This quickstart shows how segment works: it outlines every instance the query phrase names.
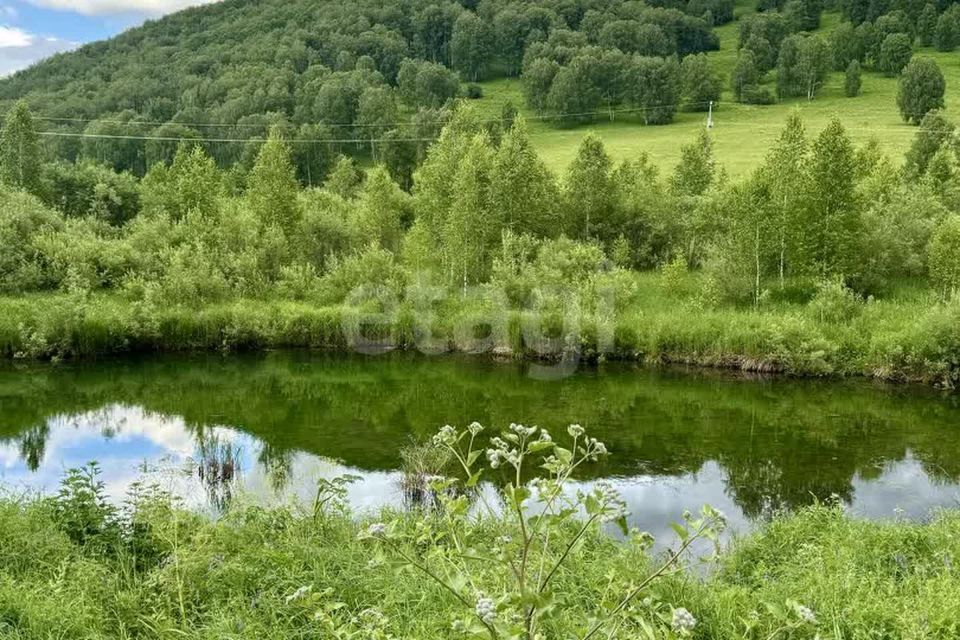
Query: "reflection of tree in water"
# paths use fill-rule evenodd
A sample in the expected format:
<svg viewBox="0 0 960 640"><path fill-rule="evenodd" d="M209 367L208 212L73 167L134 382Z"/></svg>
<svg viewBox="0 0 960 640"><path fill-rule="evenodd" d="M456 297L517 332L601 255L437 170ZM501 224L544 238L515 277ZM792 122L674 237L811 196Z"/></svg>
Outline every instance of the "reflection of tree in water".
<svg viewBox="0 0 960 640"><path fill-rule="evenodd" d="M28 469L33 472L38 470L43 460L46 447L46 442L50 432L49 426L46 422L42 424L32 427L19 436L19 447L20 455Z"/></svg>
<svg viewBox="0 0 960 640"><path fill-rule="evenodd" d="M262 443L258 458L258 462L273 491L278 494L284 491L289 485L292 478L293 451L282 449L268 443Z"/></svg>
<svg viewBox="0 0 960 640"><path fill-rule="evenodd" d="M198 477L203 485L211 505L219 511L225 511L232 499L233 491L233 483L240 473L240 449L231 442L222 439L215 433L199 435L196 461Z"/></svg>
<svg viewBox="0 0 960 640"><path fill-rule="evenodd" d="M848 503L853 499L853 488L846 474L838 474L832 478L825 478L816 469L808 469L804 476L799 477L779 461L754 459L750 460L739 460L734 464L725 463L726 477L726 492L748 518L766 520L780 512L789 511L811 503L815 500L826 501L835 496Z"/></svg>
<svg viewBox="0 0 960 640"><path fill-rule="evenodd" d="M608 463L583 469L581 480L602 476L679 476L696 472L713 460L724 470L729 494L748 515L757 516L836 495L850 500L855 478L876 479L888 465L912 455L935 480L956 483L960 477L960 399L846 381L735 381L717 374L680 374L608 364L599 369L584 369L568 380L546 382L529 378L521 364L496 364L479 359L419 358L405 353L371 358L276 352L264 355L143 359L41 371L28 377L0 372L0 436L20 445L27 464L42 464L44 432L23 429L59 415L80 415L110 405L136 406L167 416L180 416L199 441L213 425L229 425L263 442L257 457L275 489L287 486L293 452L306 452L370 472L402 469L398 453L413 437L427 438L445 423L463 426L476 419L495 432L513 421L537 424L560 434L569 422L580 422L614 452ZM210 458L223 460L222 446L206 444ZM225 470L217 463L212 476L219 479Z"/></svg>

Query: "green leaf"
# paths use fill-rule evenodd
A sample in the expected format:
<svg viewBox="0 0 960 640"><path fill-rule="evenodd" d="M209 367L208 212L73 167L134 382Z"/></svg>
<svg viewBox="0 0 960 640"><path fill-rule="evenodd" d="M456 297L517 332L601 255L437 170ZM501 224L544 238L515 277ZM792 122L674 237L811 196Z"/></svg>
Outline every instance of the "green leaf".
<svg viewBox="0 0 960 640"><path fill-rule="evenodd" d="M468 488L474 488L478 483L482 474L482 469L471 476L467 481L465 486Z"/></svg>
<svg viewBox="0 0 960 640"><path fill-rule="evenodd" d="M474 450L469 453L466 461L467 467L472 467L476 461L483 452L482 450Z"/></svg>
<svg viewBox="0 0 960 640"><path fill-rule="evenodd" d="M625 516L622 516L615 521L619 529L623 536L627 536L629 533L629 528L627 520Z"/></svg>
<svg viewBox="0 0 960 640"><path fill-rule="evenodd" d="M686 528L681 525L677 523L671 523L671 527L676 534L679 538L681 542L685 542L689 537L689 532Z"/></svg>

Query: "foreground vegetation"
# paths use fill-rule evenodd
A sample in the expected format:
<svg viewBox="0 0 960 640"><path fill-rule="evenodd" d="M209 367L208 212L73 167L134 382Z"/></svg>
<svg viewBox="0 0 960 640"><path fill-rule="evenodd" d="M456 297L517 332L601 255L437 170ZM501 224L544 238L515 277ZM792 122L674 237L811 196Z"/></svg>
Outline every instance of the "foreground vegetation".
<svg viewBox="0 0 960 640"><path fill-rule="evenodd" d="M266 509L234 502L216 522L184 510L157 486L137 483L120 509L108 502L94 467L69 472L57 496L0 499L0 632L10 638L283 638L315 635L332 638L547 637L670 638L953 638L960 630L954 613L960 605L956 565L960 523L955 513L942 513L927 524L862 522L848 518L840 507L819 505L778 517L715 558L708 572L683 570L699 540L717 539L724 515L706 507L701 518L686 514L672 555L651 556L649 536L633 529L620 539L610 536L602 523L622 521L626 515L617 493L601 483L575 496L565 489L573 471L605 455L605 447L572 424L557 444L539 429L514 425L483 452L483 428L475 424L460 432L446 426L434 439L434 446L451 454L462 481L433 481L423 510L351 515L343 501L346 480L321 481L314 504ZM483 467L495 477L504 466L499 492L472 493ZM528 503L531 487L556 516L538 516ZM542 465L545 477L528 485L526 469ZM490 499L499 505L488 512L483 505Z"/></svg>

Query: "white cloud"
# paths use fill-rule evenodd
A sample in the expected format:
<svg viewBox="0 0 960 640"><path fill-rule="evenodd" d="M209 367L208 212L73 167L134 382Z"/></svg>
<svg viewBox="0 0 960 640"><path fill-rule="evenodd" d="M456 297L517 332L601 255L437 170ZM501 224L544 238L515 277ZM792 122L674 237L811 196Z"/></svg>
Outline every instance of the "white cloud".
<svg viewBox="0 0 960 640"><path fill-rule="evenodd" d="M31 45L32 41L32 36L26 32L20 29L14 27L0 26L0 49L6 48L23 47L27 47Z"/></svg>
<svg viewBox="0 0 960 640"><path fill-rule="evenodd" d="M38 61L53 54L75 48L77 43L61 39L49 37L41 37L18 28L0 25L0 77L4 76L25 68Z"/></svg>
<svg viewBox="0 0 960 640"><path fill-rule="evenodd" d="M32 4L42 7L62 11L69 11L86 15L127 14L132 13L156 16L174 12L189 7L219 1L217 0L29 0Z"/></svg>

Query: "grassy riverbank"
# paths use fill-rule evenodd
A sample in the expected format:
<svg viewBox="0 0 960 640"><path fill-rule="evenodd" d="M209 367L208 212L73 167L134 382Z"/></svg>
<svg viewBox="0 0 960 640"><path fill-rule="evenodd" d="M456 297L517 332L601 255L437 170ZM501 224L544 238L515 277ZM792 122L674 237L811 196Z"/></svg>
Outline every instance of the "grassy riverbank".
<svg viewBox="0 0 960 640"><path fill-rule="evenodd" d="M658 273L632 274L631 298L611 313L582 307L565 317L559 312L538 313L508 309L454 299L424 311L404 301L388 312L373 312L349 306L321 306L297 301L242 299L199 307L151 305L108 294L38 294L0 299L0 354L9 359L78 358L117 353L299 348L354 351L386 348L419 349L429 353L449 351L490 352L505 356L554 358L579 351L581 357L681 363L753 371L779 372L799 376L859 376L953 386L960 370L960 305L941 303L929 290L907 287L883 300L871 301L824 296L805 303L767 302L758 307L704 306L697 295L699 274L687 274L679 284Z"/></svg>
<svg viewBox="0 0 960 640"><path fill-rule="evenodd" d="M182 638L435 638L468 637L451 631L451 621L471 613L449 593L409 567L395 565L386 543L363 538L372 519L357 521L335 511L316 517L283 508L269 510L237 506L216 523L173 507L165 498L142 495L118 523L108 518L89 493L77 492L54 500L5 498L0 503L0 636L17 639ZM838 508L816 507L778 519L721 555L718 570L707 579L692 573L672 574L657 583L610 638L671 638L670 610L684 607L698 620L692 638L954 638L960 631L955 613L960 607L960 577L955 559L960 555L960 517L948 512L927 524L862 522L847 518ZM658 562L637 547L597 534L588 534L556 578L556 600L548 637L582 637L584 625L624 591L650 574ZM411 515L379 514L396 520L396 553L424 558L445 542L416 541L423 519ZM474 576L477 586L496 598L501 588L496 572L481 569ZM486 521L474 532L495 547L501 523ZM797 616L797 603L812 610L817 623L806 623Z"/></svg>

